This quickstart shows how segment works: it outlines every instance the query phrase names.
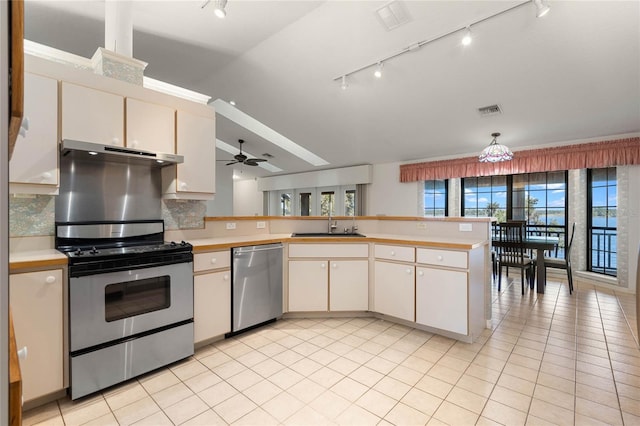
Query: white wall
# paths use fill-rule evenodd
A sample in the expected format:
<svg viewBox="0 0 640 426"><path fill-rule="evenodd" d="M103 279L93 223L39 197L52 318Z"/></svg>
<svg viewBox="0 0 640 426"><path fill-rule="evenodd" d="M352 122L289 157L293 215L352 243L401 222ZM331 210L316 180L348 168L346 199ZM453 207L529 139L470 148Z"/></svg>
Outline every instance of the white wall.
<svg viewBox="0 0 640 426"><path fill-rule="evenodd" d="M399 216L423 216L419 211L420 199L418 195L421 182L401 183L399 178L400 170L400 162L377 164L373 166L372 181L368 188L367 197L367 207L366 214L372 216L378 215Z"/></svg>
<svg viewBox="0 0 640 426"><path fill-rule="evenodd" d="M233 216L233 210L234 189L233 180L233 168L217 164L216 171L216 192L214 200L206 201L206 216Z"/></svg>
<svg viewBox="0 0 640 426"><path fill-rule="evenodd" d="M233 181L233 215L240 216L248 216L263 215L263 193L258 190L257 180L253 179L248 179L246 180L237 180Z"/></svg>

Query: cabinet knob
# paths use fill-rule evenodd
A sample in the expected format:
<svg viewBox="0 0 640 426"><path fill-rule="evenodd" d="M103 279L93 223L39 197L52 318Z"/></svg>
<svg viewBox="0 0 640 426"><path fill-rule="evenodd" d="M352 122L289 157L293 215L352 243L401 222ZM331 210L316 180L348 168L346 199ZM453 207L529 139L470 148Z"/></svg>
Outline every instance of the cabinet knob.
<svg viewBox="0 0 640 426"><path fill-rule="evenodd" d="M51 275L49 276L47 276L45 280L47 284L52 284L56 282L56 277Z"/></svg>
<svg viewBox="0 0 640 426"><path fill-rule="evenodd" d="M419 271L418 274L419 276L423 276L424 274L424 272L423 271Z"/></svg>
<svg viewBox="0 0 640 426"><path fill-rule="evenodd" d="M52 175L50 172L45 172L43 173L42 174L42 178L46 180L51 179Z"/></svg>
<svg viewBox="0 0 640 426"><path fill-rule="evenodd" d="M28 350L27 346L25 346L17 351L18 358L21 360L26 360L28 355Z"/></svg>
<svg viewBox="0 0 640 426"><path fill-rule="evenodd" d="M395 254L395 251L392 250L390 253L391 256L395 256L396 252Z"/></svg>
<svg viewBox="0 0 640 426"><path fill-rule="evenodd" d="M338 266L336 263L333 263L332 266L332 268L336 269Z"/></svg>
<svg viewBox="0 0 640 426"><path fill-rule="evenodd" d="M320 265L322 269L326 268L326 264L325 263L321 263L321 265Z"/></svg>
<svg viewBox="0 0 640 426"><path fill-rule="evenodd" d="M185 182L181 182L180 185L180 189L185 190L188 188L188 184Z"/></svg>
<svg viewBox="0 0 640 426"><path fill-rule="evenodd" d="M114 145L119 145L120 143L120 141L118 137L113 137L115 138L112 138L111 144Z"/></svg>
<svg viewBox="0 0 640 426"><path fill-rule="evenodd" d="M139 145L139 144L138 140L133 140L132 145L132 147L138 147Z"/></svg>
<svg viewBox="0 0 640 426"><path fill-rule="evenodd" d="M223 277L223 278L226 282L229 278L229 275L227 274L226 273Z"/></svg>
<svg viewBox="0 0 640 426"><path fill-rule="evenodd" d="M407 268L406 271L407 274L411 274L412 272L413 271L409 268Z"/></svg>
<svg viewBox="0 0 640 426"><path fill-rule="evenodd" d="M217 262L217 258L211 258L210 262L212 263L210 264L216 264Z"/></svg>
<svg viewBox="0 0 640 426"><path fill-rule="evenodd" d="M442 261L443 260L443 256L442 255L438 255L437 258L438 261Z"/></svg>

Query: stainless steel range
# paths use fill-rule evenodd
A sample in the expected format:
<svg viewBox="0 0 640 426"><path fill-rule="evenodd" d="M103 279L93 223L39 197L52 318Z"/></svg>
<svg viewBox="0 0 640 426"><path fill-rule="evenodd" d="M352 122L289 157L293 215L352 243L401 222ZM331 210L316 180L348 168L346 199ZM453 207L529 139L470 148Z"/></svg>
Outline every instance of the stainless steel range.
<svg viewBox="0 0 640 426"><path fill-rule="evenodd" d="M56 222L56 248L69 256L69 320L70 388L71 398L75 399L155 369L193 354L193 263L192 246L184 242L164 242L164 222L160 220L137 220L129 221Z"/></svg>

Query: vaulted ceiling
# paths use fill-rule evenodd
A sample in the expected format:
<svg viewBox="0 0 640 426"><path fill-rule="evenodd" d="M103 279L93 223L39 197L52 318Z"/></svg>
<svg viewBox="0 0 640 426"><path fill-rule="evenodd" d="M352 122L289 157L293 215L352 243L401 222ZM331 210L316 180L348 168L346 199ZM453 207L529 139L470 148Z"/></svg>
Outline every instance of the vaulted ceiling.
<svg viewBox="0 0 640 426"><path fill-rule="evenodd" d="M228 1L226 20L215 18L211 1L176 1L136 1L133 5L133 56L148 63L147 76L188 88L226 102L233 100L239 110L327 161L328 165L314 166L272 143L264 134L252 131L219 114L217 124L217 138L231 145L244 138L244 149L254 155L271 154L270 162L287 173L359 164L476 155L490 142L492 132L502 132L500 142L514 149L640 132L640 3L636 1L550 1L551 12L536 19L536 6L531 1L400 1L410 21L392 30L384 28L375 11L389 2L365 1ZM104 42L104 1L29 1L25 5L25 38L89 58ZM342 91L340 77L411 47L411 51L384 62L382 79L373 77L374 66L347 76L348 89ZM503 114L481 116L478 107L499 104ZM461 44L464 26L472 24L473 41L468 47ZM244 166L247 172L262 176L273 174L260 168ZM220 158L232 158L231 154L219 151Z"/></svg>

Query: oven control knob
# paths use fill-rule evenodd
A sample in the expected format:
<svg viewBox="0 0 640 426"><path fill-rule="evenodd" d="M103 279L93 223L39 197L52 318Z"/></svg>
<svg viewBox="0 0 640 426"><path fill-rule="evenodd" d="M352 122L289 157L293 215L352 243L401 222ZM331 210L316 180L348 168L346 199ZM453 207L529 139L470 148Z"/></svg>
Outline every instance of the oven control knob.
<svg viewBox="0 0 640 426"><path fill-rule="evenodd" d="M79 248L77 248L74 252L75 255L79 256L83 255L83 253L81 249Z"/></svg>
<svg viewBox="0 0 640 426"><path fill-rule="evenodd" d="M177 243L175 241L171 241L169 245L172 247L176 247Z"/></svg>
<svg viewBox="0 0 640 426"><path fill-rule="evenodd" d="M180 243L181 246L186 246L187 244L183 239Z"/></svg>
<svg viewBox="0 0 640 426"><path fill-rule="evenodd" d="M90 254L98 254L98 249L97 251L96 247L92 247L91 251L90 249Z"/></svg>

